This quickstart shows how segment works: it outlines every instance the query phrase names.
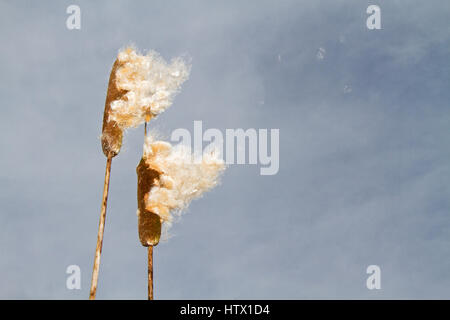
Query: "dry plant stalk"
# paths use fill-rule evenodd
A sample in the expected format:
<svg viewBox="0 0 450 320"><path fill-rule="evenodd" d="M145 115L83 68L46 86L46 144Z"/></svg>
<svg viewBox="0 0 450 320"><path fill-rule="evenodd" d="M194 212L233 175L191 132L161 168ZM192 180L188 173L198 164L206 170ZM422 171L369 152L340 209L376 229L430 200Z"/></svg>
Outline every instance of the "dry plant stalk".
<svg viewBox="0 0 450 320"><path fill-rule="evenodd" d="M108 157L107 160L105 178L103 194L101 210L99 226L96 249L95 254L93 271L91 284L90 295L90 301L95 299L98 281L99 267L102 248L104 229L106 216L106 212L108 193L109 186L112 157Z"/></svg>
<svg viewBox="0 0 450 320"><path fill-rule="evenodd" d="M123 131L118 126L116 122L109 117L111 110L110 103L120 98L127 92L116 87L116 71L120 63L116 60L111 71L110 75L103 119L103 124L101 140L102 148L103 152L107 158L106 171L105 176L103 193L100 217L96 248L94 261L89 300L94 300L96 296L96 292L97 288L100 262L105 224L106 216L107 202L108 196L112 158L116 156L120 151L122 143Z"/></svg>
<svg viewBox="0 0 450 320"><path fill-rule="evenodd" d="M151 245L149 246L148 247L148 300L153 300L153 246Z"/></svg>

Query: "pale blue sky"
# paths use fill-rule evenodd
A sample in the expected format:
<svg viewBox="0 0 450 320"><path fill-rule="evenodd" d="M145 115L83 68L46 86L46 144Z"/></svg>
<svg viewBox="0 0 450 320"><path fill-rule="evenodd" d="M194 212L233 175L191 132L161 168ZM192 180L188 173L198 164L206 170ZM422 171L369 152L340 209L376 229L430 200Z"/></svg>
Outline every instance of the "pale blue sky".
<svg viewBox="0 0 450 320"><path fill-rule="evenodd" d="M193 129L193 120L202 120L204 128L276 128L280 129L280 170L276 176L260 176L258 166L234 165L227 168L221 185L203 198L193 202L185 216L172 229L173 238L155 248L155 299L321 298L450 298L450 135L450 63L450 4L446 1L171 1L0 1L0 93L2 97L0 131L0 298L87 299L97 233L105 161L99 140L106 88L111 66L119 48L131 43L142 49L155 49L167 58L187 53L192 59L192 73L172 107L151 124L168 137L175 128ZM99 299L146 299L146 251L139 243L137 233L135 168L141 154L142 128L127 133L120 155L114 159L98 293ZM373 263L382 267L382 290L369 291L366 287L366 268ZM367 5L376 3L381 7L382 31L366 29ZM66 290L67 265L78 264L82 272L82 290ZM72 3L81 7L81 30L66 29L66 7ZM325 49L324 60L316 59L319 48Z"/></svg>

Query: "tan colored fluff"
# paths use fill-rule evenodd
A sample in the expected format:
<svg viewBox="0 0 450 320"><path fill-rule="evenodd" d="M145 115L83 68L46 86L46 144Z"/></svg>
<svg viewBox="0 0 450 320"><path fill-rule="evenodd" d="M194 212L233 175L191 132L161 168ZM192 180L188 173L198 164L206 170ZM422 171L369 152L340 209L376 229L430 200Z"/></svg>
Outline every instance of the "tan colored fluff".
<svg viewBox="0 0 450 320"><path fill-rule="evenodd" d="M111 71L104 111L102 135L101 139L103 151L106 156L114 156L119 153L122 144L123 130L136 127L167 109L172 103L174 97L179 90L182 84L189 76L190 67L182 58L174 58L169 65L156 51L151 51L144 55L137 53L133 47L127 47L119 52L116 60Z"/></svg>
<svg viewBox="0 0 450 320"><path fill-rule="evenodd" d="M120 128L124 129L132 127L136 127L167 109L172 103L174 97L179 90L182 84L189 76L190 67L182 58L173 58L169 64L156 51L150 51L145 55L140 55L133 47L129 47L118 53L117 61L121 64L116 71L116 84L118 89L126 91L125 95L116 100L111 102L110 120L115 121Z"/></svg>
<svg viewBox="0 0 450 320"><path fill-rule="evenodd" d="M218 153L210 153L197 157L190 153L190 149L180 145L172 147L171 144L163 141L153 141L152 137L147 137L144 144L144 150L143 161L153 170L159 173L159 177L155 181L153 186L145 196L145 209L158 215L163 223L170 225L173 219L173 214L179 213L188 206L191 201L217 185L219 181L219 177L226 167L223 160L218 158Z"/></svg>

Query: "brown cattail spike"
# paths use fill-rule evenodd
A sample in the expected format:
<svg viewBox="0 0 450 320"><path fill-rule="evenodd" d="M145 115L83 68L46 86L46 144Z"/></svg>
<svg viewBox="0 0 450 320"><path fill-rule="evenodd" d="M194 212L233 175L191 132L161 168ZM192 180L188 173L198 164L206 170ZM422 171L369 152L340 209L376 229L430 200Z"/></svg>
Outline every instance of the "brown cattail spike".
<svg viewBox="0 0 450 320"><path fill-rule="evenodd" d="M116 59L110 74L107 94L106 98L105 105L103 120L103 126L101 140L103 152L107 158L110 154L113 157L117 155L120 151L122 143L123 131L120 129L115 121L110 119L111 106L111 102L119 99L127 93L127 91L118 89L116 83L116 73L117 69L121 66L120 62Z"/></svg>
<svg viewBox="0 0 450 320"><path fill-rule="evenodd" d="M136 169L138 180L138 190L137 194L138 206L138 229L140 242L144 246L156 246L159 242L161 234L161 220L160 216L146 209L145 198L153 187L159 182L160 172L156 171L148 166L143 157Z"/></svg>

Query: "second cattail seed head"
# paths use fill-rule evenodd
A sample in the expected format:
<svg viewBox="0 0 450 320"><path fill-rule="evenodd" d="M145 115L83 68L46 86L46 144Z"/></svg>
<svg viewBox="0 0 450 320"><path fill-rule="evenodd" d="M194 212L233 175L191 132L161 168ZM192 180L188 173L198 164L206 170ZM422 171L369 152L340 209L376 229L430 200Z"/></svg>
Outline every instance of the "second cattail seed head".
<svg viewBox="0 0 450 320"><path fill-rule="evenodd" d="M163 224L170 226L173 219L173 214L179 213L186 208L193 199L201 197L203 193L215 187L219 181L219 177L225 168L224 160L220 159L217 152L206 153L202 155L193 155L188 147L178 145L174 147L169 143L162 141L156 141L150 136L145 139L143 156L137 168L138 182L138 211L139 237L142 245L146 246L158 244L161 234L161 228Z"/></svg>

